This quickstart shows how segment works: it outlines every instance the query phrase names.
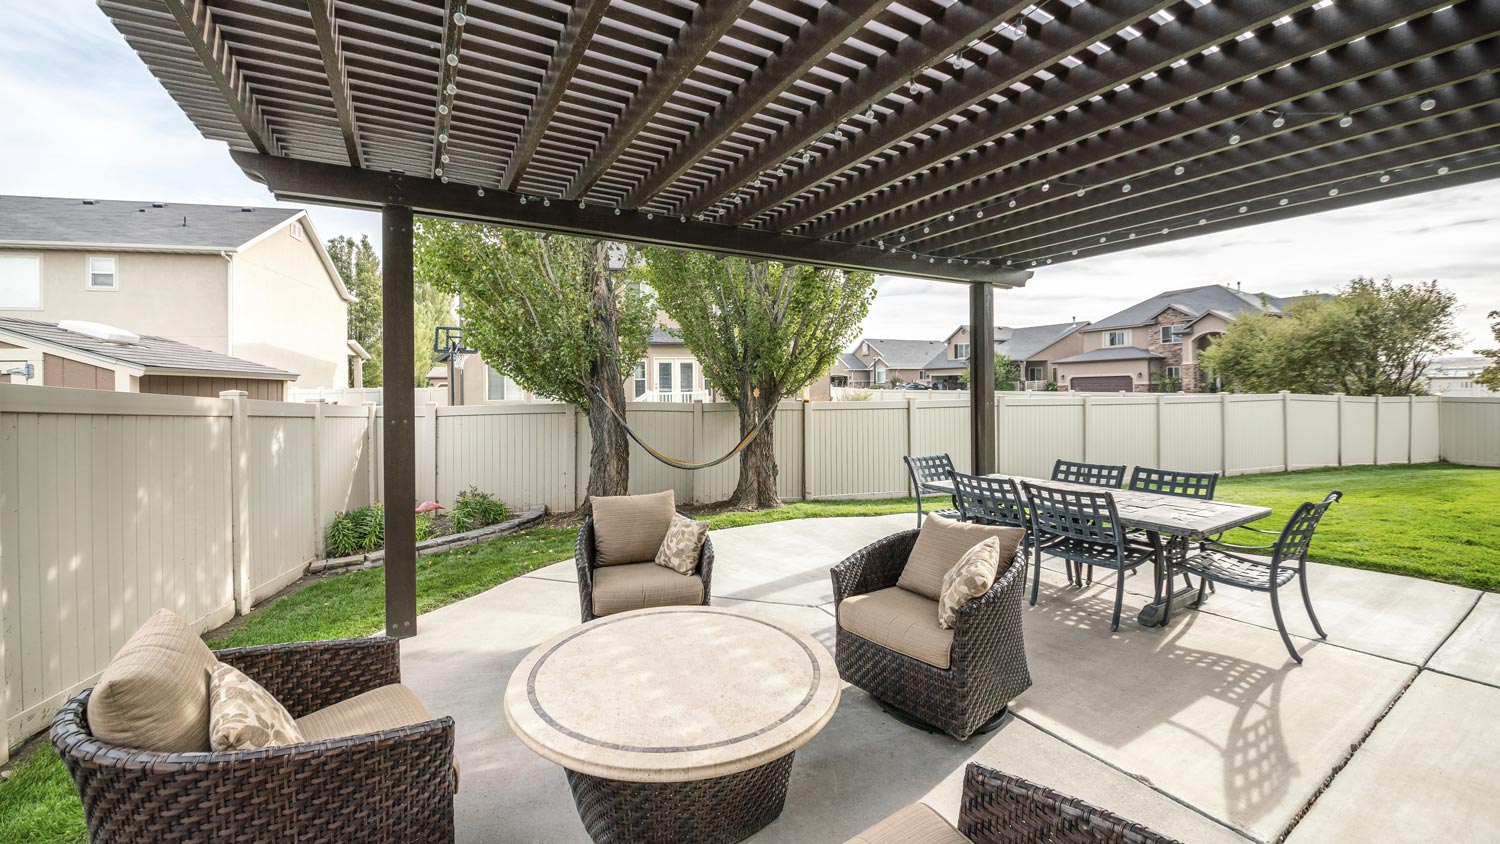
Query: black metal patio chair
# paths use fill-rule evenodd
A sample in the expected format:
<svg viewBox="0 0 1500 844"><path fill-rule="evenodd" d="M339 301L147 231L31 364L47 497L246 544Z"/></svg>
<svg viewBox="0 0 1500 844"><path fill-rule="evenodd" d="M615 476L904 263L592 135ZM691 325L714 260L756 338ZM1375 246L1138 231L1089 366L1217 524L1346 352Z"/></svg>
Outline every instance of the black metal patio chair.
<svg viewBox="0 0 1500 844"><path fill-rule="evenodd" d="M1200 473L1136 466L1132 471L1127 489L1135 491L1206 500L1213 500L1219 473ZM1186 556L1187 544L1181 541L1169 541L1165 549L1169 555L1175 554L1178 561ZM1131 530L1132 537L1144 538L1145 531ZM1191 581L1184 575L1185 583L1191 588ZM1208 589L1214 590L1211 582Z"/></svg>
<svg viewBox="0 0 1500 844"><path fill-rule="evenodd" d="M949 472L955 491L955 499L961 520L995 525L1030 528L1030 521L1026 511L1025 498L1016 481L1010 478L980 476Z"/></svg>
<svg viewBox="0 0 1500 844"><path fill-rule="evenodd" d="M924 517L922 494L950 494L945 490L931 488L932 483L949 481L955 466L947 453L937 455L921 456L904 456L903 460L907 466L917 504L917 525L919 529ZM935 511L937 515L956 519L960 518L957 499L952 497L953 507Z"/></svg>
<svg viewBox="0 0 1500 844"><path fill-rule="evenodd" d="M1096 464L1059 459L1055 461L1050 480L1096 486L1119 488L1124 484L1125 465Z"/></svg>
<svg viewBox="0 0 1500 844"><path fill-rule="evenodd" d="M1197 553L1171 564L1174 570L1200 576L1203 584L1216 583L1269 594L1274 618L1283 642L1292 658L1300 664L1303 660L1294 647L1285 625L1281 611L1278 590L1295 578L1299 580L1304 607L1320 639L1328 638L1314 612L1310 599L1306 577L1307 555L1315 530L1330 506L1341 499L1342 493L1334 490L1319 503L1306 502L1301 505L1280 532L1246 528L1257 533L1277 536L1276 542L1268 545L1243 545L1221 542L1204 542ZM1169 601L1161 617L1163 627L1169 622L1170 605ZM1201 606L1205 596L1204 585L1200 585L1196 606ZM1243 552L1269 552L1269 558Z"/></svg>
<svg viewBox="0 0 1500 844"><path fill-rule="evenodd" d="M1158 538L1148 546L1130 540L1125 527L1120 521L1113 495L1107 491L1091 492L1059 489L1031 483L1023 483L1030 513L1034 571L1030 602L1034 606L1038 597L1042 554L1053 554L1069 563L1069 581L1081 586L1081 570L1075 580L1074 567L1095 566L1117 570L1117 590L1111 624L1111 631L1118 629L1127 572L1153 560L1163 565L1164 558Z"/></svg>

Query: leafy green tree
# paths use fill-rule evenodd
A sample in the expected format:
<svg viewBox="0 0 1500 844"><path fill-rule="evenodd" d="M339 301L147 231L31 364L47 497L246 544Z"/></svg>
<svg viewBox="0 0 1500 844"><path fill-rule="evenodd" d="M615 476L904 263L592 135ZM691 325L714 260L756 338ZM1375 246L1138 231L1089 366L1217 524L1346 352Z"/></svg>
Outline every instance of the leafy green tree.
<svg viewBox="0 0 1500 844"><path fill-rule="evenodd" d="M708 384L737 408L742 438L773 411L782 399L794 395L827 372L840 352L851 342L873 299L873 274L722 257L702 253L651 248L641 268L665 311L679 323L681 337L699 360ZM773 417L741 454L739 481L728 504L741 508L779 507Z"/></svg>
<svg viewBox="0 0 1500 844"><path fill-rule="evenodd" d="M433 349L435 329L441 325L452 325L455 321L454 293L442 286L418 280L414 292L413 330L414 334L414 387L424 387L428 384L427 375L438 362L438 352Z"/></svg>
<svg viewBox="0 0 1500 844"><path fill-rule="evenodd" d="M995 352L994 379L995 389L1001 391L1008 391L1016 389L1016 382L1019 378L1020 364L1011 360L1008 356L1000 352ZM959 375L958 382L961 388L968 389L970 382L970 369L967 365ZM972 364L972 351L970 360Z"/></svg>
<svg viewBox="0 0 1500 844"><path fill-rule="evenodd" d="M1425 393L1424 374L1433 359L1459 346L1461 335L1453 322L1458 309L1457 298L1433 282L1398 285L1388 278L1380 282L1364 277L1353 279L1332 297L1304 296L1290 304L1279 318L1265 311L1238 317L1217 341L1202 353L1201 364L1230 387L1249 392L1287 391L1316 394L1344 393L1359 396L1399 396Z"/></svg>
<svg viewBox="0 0 1500 844"><path fill-rule="evenodd" d="M1476 379L1477 383L1491 390L1500 392L1500 348L1484 350L1477 350L1477 353L1489 359L1491 363L1480 374ZM1488 315L1489 319L1494 320L1490 326L1496 343L1500 346L1500 311L1491 311Z"/></svg>
<svg viewBox="0 0 1500 844"><path fill-rule="evenodd" d="M610 250L630 261L632 252L604 241L544 235L491 226L418 218L415 231L418 277L458 298L466 344L529 391L568 403L589 414L591 450L587 496L626 494L629 480L628 438L612 409L624 414L624 374L643 356L656 316L654 303L635 286L622 283L610 265Z"/></svg>
<svg viewBox="0 0 1500 844"><path fill-rule="evenodd" d="M379 257L366 236L362 235L358 241L348 236L340 236L329 239L326 245L327 251L345 286L355 298L348 306L347 336L360 344L372 356L363 369L363 383L350 385L356 387L377 387L381 385L383 355L381 335L382 283Z"/></svg>

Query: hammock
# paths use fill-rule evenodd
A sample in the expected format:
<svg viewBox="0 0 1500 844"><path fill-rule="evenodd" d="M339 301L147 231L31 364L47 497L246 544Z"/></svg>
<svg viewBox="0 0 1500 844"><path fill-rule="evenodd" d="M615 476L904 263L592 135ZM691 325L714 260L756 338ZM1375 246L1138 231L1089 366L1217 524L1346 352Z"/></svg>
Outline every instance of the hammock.
<svg viewBox="0 0 1500 844"><path fill-rule="evenodd" d="M777 408L773 407L729 452L711 461L701 462L684 461L668 456L641 439L629 426L623 414L618 411L598 387L593 387L604 405L616 419L631 439L651 456L663 464L674 468L693 471L714 467L732 458L742 451L755 438L774 415Z"/></svg>

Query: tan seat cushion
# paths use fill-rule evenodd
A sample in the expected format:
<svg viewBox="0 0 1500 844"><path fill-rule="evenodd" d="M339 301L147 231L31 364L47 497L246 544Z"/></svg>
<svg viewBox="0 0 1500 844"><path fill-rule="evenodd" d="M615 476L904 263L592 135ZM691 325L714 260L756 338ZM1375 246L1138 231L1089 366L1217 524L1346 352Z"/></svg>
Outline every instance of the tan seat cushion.
<svg viewBox="0 0 1500 844"><path fill-rule="evenodd" d="M899 586L936 601L940 598L944 576L970 548L992 535L999 539L1000 560L1010 560L1024 535L1024 529L961 522L932 514L924 520L919 535L898 581Z"/></svg>
<svg viewBox="0 0 1500 844"><path fill-rule="evenodd" d="M598 496L591 499L594 523L596 566L607 566L654 561L662 545L675 512L675 495L671 489L657 494L626 496Z"/></svg>
<svg viewBox="0 0 1500 844"><path fill-rule="evenodd" d="M301 743L303 738L292 717L282 704L260 685L233 666L220 662L210 671L210 747L215 752L256 749Z"/></svg>
<svg viewBox="0 0 1500 844"><path fill-rule="evenodd" d="M938 620L941 627L949 629L954 626L959 608L970 600L986 593L995 582L999 561L999 550L998 539L992 536L985 539L968 550L944 577L941 593L938 603Z"/></svg>
<svg viewBox="0 0 1500 844"><path fill-rule="evenodd" d="M433 720L421 702L409 688L399 683L380 687L334 704L299 718L295 722L305 741L312 742L355 736L424 723ZM459 779L459 767L456 757L453 761L454 787L456 792Z"/></svg>
<svg viewBox="0 0 1500 844"><path fill-rule="evenodd" d="M697 574L685 575L652 562L597 568L593 573L592 601L594 614L602 616L649 607L702 604L704 595L703 580Z"/></svg>
<svg viewBox="0 0 1500 844"><path fill-rule="evenodd" d="M217 659L183 618L170 610L160 609L137 630L105 668L88 701L89 730L97 738L126 747L163 752L209 752L209 676Z"/></svg>
<svg viewBox="0 0 1500 844"><path fill-rule="evenodd" d="M845 630L877 644L942 669L949 668L954 631L939 627L937 602L897 586L847 598L838 605L838 623Z"/></svg>
<svg viewBox="0 0 1500 844"><path fill-rule="evenodd" d="M684 575L693 574L697 567L700 550L708 534L709 524L674 512L669 529L655 557L656 565L664 566Z"/></svg>
<svg viewBox="0 0 1500 844"><path fill-rule="evenodd" d="M961 834L932 808L923 803L916 803L902 809L849 840L846 844L971 844L970 840Z"/></svg>

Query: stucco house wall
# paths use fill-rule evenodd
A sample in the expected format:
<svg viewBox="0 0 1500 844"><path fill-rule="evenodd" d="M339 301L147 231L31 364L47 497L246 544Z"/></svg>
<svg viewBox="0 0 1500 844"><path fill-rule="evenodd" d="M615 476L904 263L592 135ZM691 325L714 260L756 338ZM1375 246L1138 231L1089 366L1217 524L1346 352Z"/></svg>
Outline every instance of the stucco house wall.
<svg viewBox="0 0 1500 844"><path fill-rule="evenodd" d="M302 238L293 237L295 223L276 230L233 256L230 282L232 354L300 374L293 387L343 386L348 380L347 315L348 302L330 277L318 247L312 241L316 236L310 226L301 226Z"/></svg>

